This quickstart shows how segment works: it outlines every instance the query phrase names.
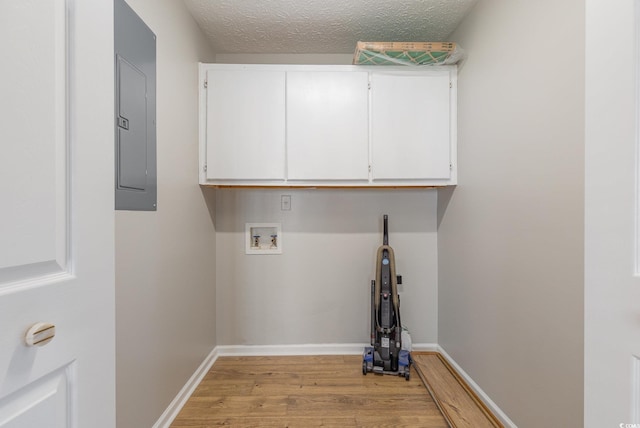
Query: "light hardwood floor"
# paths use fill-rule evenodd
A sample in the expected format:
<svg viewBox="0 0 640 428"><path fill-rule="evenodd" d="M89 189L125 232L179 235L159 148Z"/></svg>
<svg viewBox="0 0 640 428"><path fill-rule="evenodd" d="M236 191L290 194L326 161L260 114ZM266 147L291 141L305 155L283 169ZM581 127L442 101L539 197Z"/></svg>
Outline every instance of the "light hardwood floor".
<svg viewBox="0 0 640 428"><path fill-rule="evenodd" d="M479 398L449 363L437 352L426 352L420 353L412 353L414 366L420 377L451 427L458 428L505 428L501 422Z"/></svg>
<svg viewBox="0 0 640 428"><path fill-rule="evenodd" d="M225 426L242 427L409 427L444 428L448 425L413 367L409 382L402 377L368 374L362 375L362 356L349 356L242 357L220 357L195 391L172 424L172 428Z"/></svg>

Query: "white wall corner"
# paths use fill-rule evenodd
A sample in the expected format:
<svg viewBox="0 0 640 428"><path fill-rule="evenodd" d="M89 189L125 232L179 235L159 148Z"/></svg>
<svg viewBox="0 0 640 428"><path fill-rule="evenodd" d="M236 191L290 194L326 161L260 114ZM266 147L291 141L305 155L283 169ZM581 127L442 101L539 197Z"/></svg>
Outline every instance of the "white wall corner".
<svg viewBox="0 0 640 428"><path fill-rule="evenodd" d="M193 393L202 380L211 368L220 355L217 347L214 347L187 382L172 401L167 408L153 426L152 428L169 428L171 424Z"/></svg>
<svg viewBox="0 0 640 428"><path fill-rule="evenodd" d="M467 384L480 399L488 408L500 421L506 428L517 428L516 424L504 413L466 372L453 359L441 346L437 345L436 349L456 371L464 380Z"/></svg>

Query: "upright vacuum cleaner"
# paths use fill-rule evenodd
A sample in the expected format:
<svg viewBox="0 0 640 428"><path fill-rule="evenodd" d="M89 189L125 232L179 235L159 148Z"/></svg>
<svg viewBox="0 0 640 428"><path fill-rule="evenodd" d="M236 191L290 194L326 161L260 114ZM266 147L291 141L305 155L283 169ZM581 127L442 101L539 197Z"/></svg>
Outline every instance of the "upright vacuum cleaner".
<svg viewBox="0 0 640 428"><path fill-rule="evenodd" d="M379 374L389 374L403 376L409 381L410 375L411 356L408 350L403 350L401 337L402 327L400 316L400 301L397 286L401 281L401 277L397 276L393 249L388 244L388 216L384 214L383 219L384 224L383 245L378 248L376 262L376 277L371 282L371 346L365 347L363 355L363 375L372 372Z"/></svg>

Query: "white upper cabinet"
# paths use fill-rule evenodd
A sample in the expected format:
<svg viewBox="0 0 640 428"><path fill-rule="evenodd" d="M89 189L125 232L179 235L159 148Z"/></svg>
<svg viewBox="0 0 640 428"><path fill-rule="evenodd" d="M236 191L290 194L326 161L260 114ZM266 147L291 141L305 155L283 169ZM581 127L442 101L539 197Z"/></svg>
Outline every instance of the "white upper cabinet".
<svg viewBox="0 0 640 428"><path fill-rule="evenodd" d="M450 81L449 70L438 69L428 74L417 74L386 72L371 73L371 142L372 180L420 180L437 179L448 180L451 176L451 167Z"/></svg>
<svg viewBox="0 0 640 428"><path fill-rule="evenodd" d="M206 180L285 180L285 72L241 69L214 69L207 71L206 104Z"/></svg>
<svg viewBox="0 0 640 428"><path fill-rule="evenodd" d="M368 72L332 71L287 71L287 179L292 180L360 180L366 183L368 177Z"/></svg>
<svg viewBox="0 0 640 428"><path fill-rule="evenodd" d="M263 186L365 187L404 186L421 187L455 185L457 178L456 145L456 110L457 66L418 67L372 66L200 64L200 185Z"/></svg>

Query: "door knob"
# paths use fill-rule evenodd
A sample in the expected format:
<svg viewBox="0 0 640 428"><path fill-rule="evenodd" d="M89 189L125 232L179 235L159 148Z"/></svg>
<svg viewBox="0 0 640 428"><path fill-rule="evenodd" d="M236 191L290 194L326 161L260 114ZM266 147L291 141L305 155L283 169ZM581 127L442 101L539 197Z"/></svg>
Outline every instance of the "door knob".
<svg viewBox="0 0 640 428"><path fill-rule="evenodd" d="M27 345L31 347L36 346L42 346L47 344L54 338L55 334L55 325L49 323L39 322L30 327L25 336L25 341Z"/></svg>

